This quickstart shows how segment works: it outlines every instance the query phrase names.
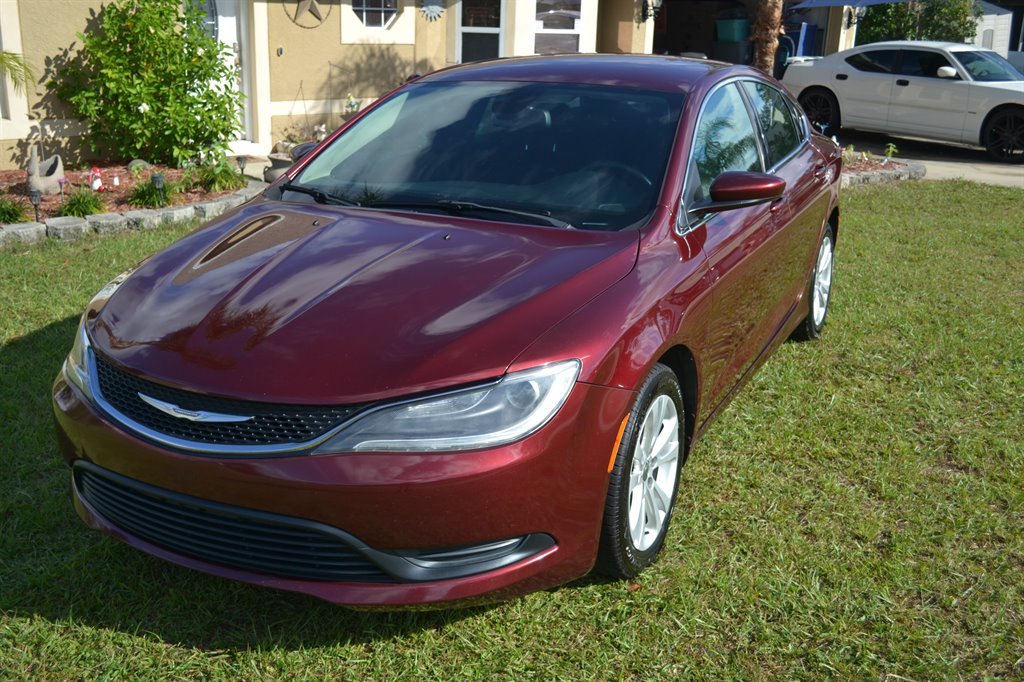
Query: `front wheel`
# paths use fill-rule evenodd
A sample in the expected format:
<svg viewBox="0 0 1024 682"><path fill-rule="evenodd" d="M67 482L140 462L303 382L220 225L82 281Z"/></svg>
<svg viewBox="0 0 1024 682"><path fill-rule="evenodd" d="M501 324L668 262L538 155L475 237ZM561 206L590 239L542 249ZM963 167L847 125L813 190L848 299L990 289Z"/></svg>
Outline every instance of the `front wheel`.
<svg viewBox="0 0 1024 682"><path fill-rule="evenodd" d="M986 150L991 157L999 161L1013 163L1024 163L1024 110L1005 110L995 113L986 125L983 140Z"/></svg>
<svg viewBox="0 0 1024 682"><path fill-rule="evenodd" d="M828 225L821 240L814 269L812 273L807 293L810 304L810 309L807 316L794 331L793 337L798 340L811 340L820 338L827 314L831 296L833 267L834 243L834 233L832 227Z"/></svg>
<svg viewBox="0 0 1024 682"><path fill-rule="evenodd" d="M683 454L685 413L680 388L674 372L664 365L657 364L644 380L630 413L611 472L596 568L599 572L614 578L632 578L652 563L662 547L673 512Z"/></svg>
<svg viewBox="0 0 1024 682"><path fill-rule="evenodd" d="M840 109L836 97L830 92L822 88L811 88L800 95L799 102L806 113L813 127L823 135L832 136L836 134L840 127Z"/></svg>

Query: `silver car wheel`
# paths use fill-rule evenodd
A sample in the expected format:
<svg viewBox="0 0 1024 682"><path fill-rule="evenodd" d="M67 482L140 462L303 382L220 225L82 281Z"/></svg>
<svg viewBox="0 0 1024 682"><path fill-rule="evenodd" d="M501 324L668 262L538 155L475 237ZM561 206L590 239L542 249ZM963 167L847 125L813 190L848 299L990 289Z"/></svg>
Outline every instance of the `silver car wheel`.
<svg viewBox="0 0 1024 682"><path fill-rule="evenodd" d="M812 300L812 310L813 318L815 326L821 326L824 320L827 311L832 281L833 251L831 239L826 235L820 246L815 272Z"/></svg>
<svg viewBox="0 0 1024 682"><path fill-rule="evenodd" d="M630 537L635 548L640 551L647 551L659 537L670 513L680 460L679 417L675 402L668 396L660 394L649 406L644 416L631 465L629 479L628 518Z"/></svg>

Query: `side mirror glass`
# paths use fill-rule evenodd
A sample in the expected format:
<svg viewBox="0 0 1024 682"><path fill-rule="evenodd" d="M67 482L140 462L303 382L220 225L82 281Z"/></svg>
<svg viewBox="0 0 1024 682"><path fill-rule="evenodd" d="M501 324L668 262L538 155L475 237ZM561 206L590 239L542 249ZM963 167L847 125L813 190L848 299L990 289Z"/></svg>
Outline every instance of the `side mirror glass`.
<svg viewBox="0 0 1024 682"><path fill-rule="evenodd" d="M958 78L958 74L955 68L947 65L948 66L942 66L937 69L937 76L940 78L949 79L953 79Z"/></svg>
<svg viewBox="0 0 1024 682"><path fill-rule="evenodd" d="M761 173L741 171L727 171L712 182L709 191L711 202L691 209L687 212L693 217L698 218L708 214L748 207L776 200L782 197L786 187L786 181L776 176Z"/></svg>
<svg viewBox="0 0 1024 682"><path fill-rule="evenodd" d="M320 143L316 142L306 142L308 143L303 143L296 146L291 150L290 155L293 161L297 161L305 156Z"/></svg>

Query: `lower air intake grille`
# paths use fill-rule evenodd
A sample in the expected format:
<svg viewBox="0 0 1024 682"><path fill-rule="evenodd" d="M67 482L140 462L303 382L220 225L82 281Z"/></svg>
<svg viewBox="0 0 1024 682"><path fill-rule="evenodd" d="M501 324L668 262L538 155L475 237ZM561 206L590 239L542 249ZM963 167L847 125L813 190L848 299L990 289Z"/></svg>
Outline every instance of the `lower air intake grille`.
<svg viewBox="0 0 1024 682"><path fill-rule="evenodd" d="M112 524L150 543L215 564L280 577L321 581L358 582L396 582L391 577L344 541L341 532L319 523L216 503L167 491L131 480L90 465L79 463L74 467L74 482L79 495L94 509Z"/></svg>
<svg viewBox="0 0 1024 682"><path fill-rule="evenodd" d="M231 446L300 444L313 440L354 414L362 406L309 406L253 402L218 398L172 388L142 379L121 370L97 355L96 359L97 375L101 398L123 415L156 433L196 443ZM139 397L140 393L191 411L204 411L252 418L242 422L200 422L172 416L148 404Z"/></svg>

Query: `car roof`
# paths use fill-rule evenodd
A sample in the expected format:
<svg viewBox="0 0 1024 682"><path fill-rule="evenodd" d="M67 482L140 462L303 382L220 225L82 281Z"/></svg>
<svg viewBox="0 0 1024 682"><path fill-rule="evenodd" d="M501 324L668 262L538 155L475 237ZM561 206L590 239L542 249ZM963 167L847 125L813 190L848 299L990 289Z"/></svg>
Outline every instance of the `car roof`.
<svg viewBox="0 0 1024 682"><path fill-rule="evenodd" d="M473 80L547 82L590 84L639 88L665 91L688 92L695 83L707 76L722 71L749 74L757 74L751 69L708 60L656 55L574 54L543 56L505 58L450 67L427 75L419 82L464 81Z"/></svg>
<svg viewBox="0 0 1024 682"><path fill-rule="evenodd" d="M857 49L885 47L896 48L908 48L921 47L926 48L941 49L949 51L992 51L980 46L960 43L939 41L911 40L896 40L892 41L883 41L857 46Z"/></svg>

